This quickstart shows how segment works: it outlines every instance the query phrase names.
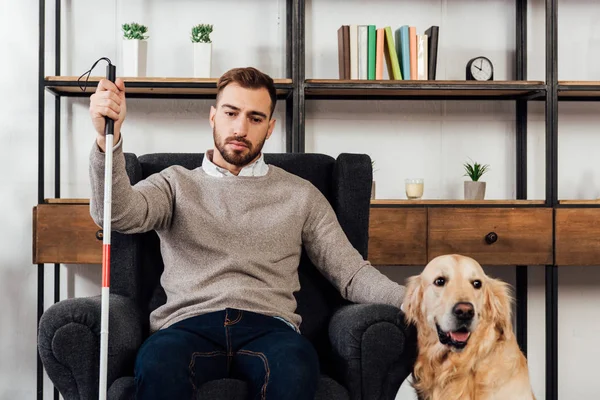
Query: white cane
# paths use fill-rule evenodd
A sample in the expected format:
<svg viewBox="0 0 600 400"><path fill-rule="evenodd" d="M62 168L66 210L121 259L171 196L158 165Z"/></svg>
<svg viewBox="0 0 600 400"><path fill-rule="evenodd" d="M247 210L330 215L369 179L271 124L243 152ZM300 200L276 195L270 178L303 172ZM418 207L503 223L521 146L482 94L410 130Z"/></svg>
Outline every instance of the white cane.
<svg viewBox="0 0 600 400"><path fill-rule="evenodd" d="M111 226L112 182L112 176L114 129L114 120L105 116L105 169L104 192L103 237L102 270L101 313L100 346L99 392L99 400L106 400L107 392L108 331L109 319L110 270ZM107 57L102 57L93 64L92 67L78 78L78 84L83 76L88 75L88 80L94 67L102 60L108 61L106 73L106 78L114 83L116 78L116 68ZM86 85L79 87L85 92L87 85L87 78Z"/></svg>
<svg viewBox="0 0 600 400"><path fill-rule="evenodd" d="M105 117L106 122L105 131L105 165L104 198L103 233L102 277L101 308L100 352L99 400L105 400L107 392L107 378L109 310L110 276L111 225L112 182L114 122L111 118ZM115 83L116 70L115 66L110 63L107 66L107 79Z"/></svg>

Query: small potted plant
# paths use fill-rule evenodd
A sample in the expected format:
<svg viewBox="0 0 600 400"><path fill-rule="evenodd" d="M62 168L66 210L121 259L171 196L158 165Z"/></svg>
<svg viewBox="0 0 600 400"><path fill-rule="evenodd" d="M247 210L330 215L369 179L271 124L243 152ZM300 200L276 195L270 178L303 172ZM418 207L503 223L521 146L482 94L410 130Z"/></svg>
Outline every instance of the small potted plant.
<svg viewBox="0 0 600 400"><path fill-rule="evenodd" d="M201 78L209 78L211 75L212 42L210 36L213 30L213 24L199 24L192 27L191 34L191 40L193 44L194 54L194 77Z"/></svg>
<svg viewBox="0 0 600 400"><path fill-rule="evenodd" d="M122 25L123 36L122 57L122 75L128 77L146 77L147 51L147 34L148 30L147 26L133 22L131 23L126 23Z"/></svg>
<svg viewBox="0 0 600 400"><path fill-rule="evenodd" d="M465 172L464 176L468 177L472 180L464 182L464 198L467 200L483 200L485 196L486 182L480 180L483 174L489 170L489 164L482 165L473 161L470 163L465 163L464 166Z"/></svg>

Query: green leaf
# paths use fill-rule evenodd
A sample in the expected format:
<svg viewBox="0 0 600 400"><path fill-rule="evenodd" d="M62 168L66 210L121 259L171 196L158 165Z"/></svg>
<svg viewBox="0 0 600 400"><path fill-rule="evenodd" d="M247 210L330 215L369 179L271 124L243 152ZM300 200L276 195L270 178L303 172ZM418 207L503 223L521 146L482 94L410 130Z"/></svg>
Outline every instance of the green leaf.
<svg viewBox="0 0 600 400"><path fill-rule="evenodd" d="M191 34L191 41L194 43L211 43L210 35L213 30L213 24L199 24L192 27Z"/></svg>
<svg viewBox="0 0 600 400"><path fill-rule="evenodd" d="M131 40L137 39L138 40L144 40L150 37L144 34L148 32L148 28L144 25L139 24L134 22L130 23L126 23L122 24L122 28L123 34L124 39Z"/></svg>
<svg viewBox="0 0 600 400"><path fill-rule="evenodd" d="M488 164L483 165L478 163L471 160L471 164L467 162L463 164L466 173L462 176L467 176L471 178L472 181L478 181L481 177L484 174L490 169Z"/></svg>

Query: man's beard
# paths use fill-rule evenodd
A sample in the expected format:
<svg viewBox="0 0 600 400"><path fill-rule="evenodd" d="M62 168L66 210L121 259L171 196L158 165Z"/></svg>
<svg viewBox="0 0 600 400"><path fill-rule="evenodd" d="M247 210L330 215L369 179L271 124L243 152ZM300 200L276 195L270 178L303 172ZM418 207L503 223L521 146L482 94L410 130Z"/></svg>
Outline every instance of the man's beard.
<svg viewBox="0 0 600 400"><path fill-rule="evenodd" d="M213 130L213 135L216 147L225 161L230 164L240 167L247 165L259 155L264 145L266 138L266 133L261 141L254 146L250 141L242 137L236 136L232 136L225 139L219 143L217 142L218 138L216 131L216 124ZM247 146L247 150L233 150L225 146L232 141L236 141L242 143Z"/></svg>

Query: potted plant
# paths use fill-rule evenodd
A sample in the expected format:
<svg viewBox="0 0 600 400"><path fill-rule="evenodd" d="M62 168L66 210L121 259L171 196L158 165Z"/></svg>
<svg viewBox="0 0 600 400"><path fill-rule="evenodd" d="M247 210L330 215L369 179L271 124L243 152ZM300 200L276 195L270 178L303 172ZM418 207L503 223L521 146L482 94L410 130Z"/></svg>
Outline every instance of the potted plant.
<svg viewBox="0 0 600 400"><path fill-rule="evenodd" d="M468 176L472 181L464 181L464 198L467 200L483 200L485 195L486 186L486 182L480 180L483 174L489 170L489 164L482 165L476 162L467 163L464 164L465 172L464 176Z"/></svg>
<svg viewBox="0 0 600 400"><path fill-rule="evenodd" d="M213 30L213 24L199 24L192 27L191 34L191 40L193 44L194 53L194 77L203 78L209 78L211 75L212 42L210 36Z"/></svg>
<svg viewBox="0 0 600 400"><path fill-rule="evenodd" d="M128 77L146 77L147 49L147 37L148 28L144 25L133 22L131 23L126 23L122 25L123 36L122 57L122 75Z"/></svg>

